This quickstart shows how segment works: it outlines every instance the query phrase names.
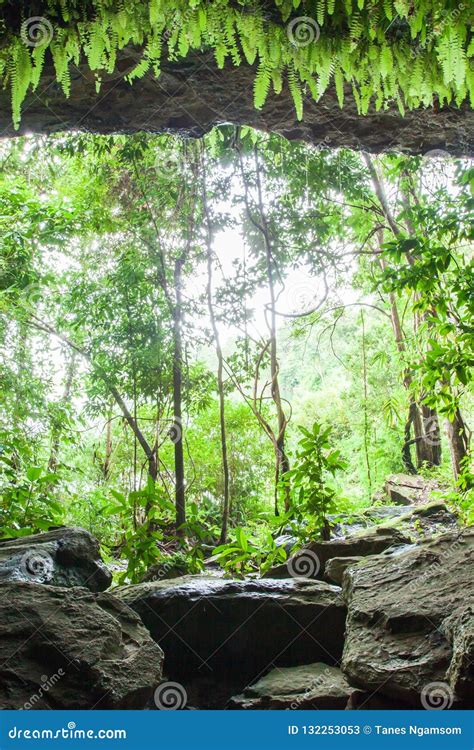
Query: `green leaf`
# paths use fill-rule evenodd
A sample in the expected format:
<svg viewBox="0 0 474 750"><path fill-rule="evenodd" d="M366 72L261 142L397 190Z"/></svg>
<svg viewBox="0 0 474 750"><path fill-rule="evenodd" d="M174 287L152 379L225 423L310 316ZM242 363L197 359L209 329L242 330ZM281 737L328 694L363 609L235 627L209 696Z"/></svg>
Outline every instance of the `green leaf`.
<svg viewBox="0 0 474 750"><path fill-rule="evenodd" d="M27 479L31 482L35 482L41 476L42 472L43 471L41 467L34 466L30 466L26 471L26 475Z"/></svg>

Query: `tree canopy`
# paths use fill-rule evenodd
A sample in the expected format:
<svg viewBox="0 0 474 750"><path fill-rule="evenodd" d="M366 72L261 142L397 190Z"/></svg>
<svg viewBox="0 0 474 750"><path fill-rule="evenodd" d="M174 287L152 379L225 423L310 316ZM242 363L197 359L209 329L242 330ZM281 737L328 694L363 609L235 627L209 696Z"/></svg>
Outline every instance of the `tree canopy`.
<svg viewBox="0 0 474 750"><path fill-rule="evenodd" d="M467 518L471 509L473 480L469 425L473 415L473 343L472 169L467 162L404 156L372 157L349 151L324 151L245 128L224 127L213 131L202 141L141 134L130 136L61 135L46 139L31 136L2 143L1 248L0 284L2 535L19 535L71 521L92 530L122 563L121 579L139 580L149 565L172 553L185 569L197 570L210 547L225 569L240 573L284 559L285 551L274 543L274 532L290 526L298 545L324 531L328 516L346 510L355 512L376 501L386 475L392 472L422 473L439 484L439 493Z"/></svg>

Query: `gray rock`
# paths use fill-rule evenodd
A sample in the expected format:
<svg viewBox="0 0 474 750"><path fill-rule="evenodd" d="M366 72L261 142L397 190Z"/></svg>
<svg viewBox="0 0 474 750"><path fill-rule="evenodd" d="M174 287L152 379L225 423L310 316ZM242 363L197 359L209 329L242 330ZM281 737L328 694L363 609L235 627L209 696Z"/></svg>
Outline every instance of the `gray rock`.
<svg viewBox="0 0 474 750"><path fill-rule="evenodd" d="M328 520L330 528L331 538L336 538L345 537L363 532L366 529L385 521L395 521L398 517L407 513L407 508L403 506L398 505L396 506L382 506L370 507L358 513L346 514L340 514L328 516Z"/></svg>
<svg viewBox="0 0 474 750"><path fill-rule="evenodd" d="M341 586L345 570L349 567L363 560L364 558L360 556L355 556L351 557L338 557L332 558L326 562L324 577L329 582Z"/></svg>
<svg viewBox="0 0 474 750"><path fill-rule="evenodd" d="M386 554L366 559L364 563L348 568L344 577L344 597L349 605L342 668L350 682L372 692L408 703L418 708L422 707L421 697L433 682L445 682L449 705L460 708L472 689L472 669L468 666L472 655L472 625L471 610L465 610L462 615L454 615L474 594L474 529L467 529L462 532L444 535L435 540L416 545L398 554Z"/></svg>
<svg viewBox="0 0 474 750"><path fill-rule="evenodd" d="M419 501L426 501L429 496L429 485L423 477L419 476L414 476L402 474L395 474L388 477L385 484L385 490L390 500L395 504L410 505Z"/></svg>
<svg viewBox="0 0 474 750"><path fill-rule="evenodd" d="M358 514L345 514L329 517L332 537L338 538L361 533L366 529L378 524L385 526L391 525L398 528L402 531L419 538L454 530L459 526L459 519L443 502L434 501L421 505L407 506L403 505L371 507Z"/></svg>
<svg viewBox="0 0 474 750"><path fill-rule="evenodd" d="M445 532L454 532L460 528L458 516L448 508L444 503L439 501L417 506L407 514L399 518L398 525L400 528L408 530L415 538L429 537L435 535Z"/></svg>
<svg viewBox="0 0 474 750"><path fill-rule="evenodd" d="M399 530L392 527L374 527L365 532L345 538L338 538L328 541L312 542L304 547L286 562L273 568L266 573L264 577L282 579L304 575L310 578L322 578L325 571L325 566L328 560L335 557L362 557L379 554L390 547L411 543L410 539Z"/></svg>
<svg viewBox="0 0 474 750"><path fill-rule="evenodd" d="M377 522L392 521L407 513L407 508L399 505L386 505L380 506L370 507L364 510L361 515L365 522L371 525L374 521Z"/></svg>
<svg viewBox="0 0 474 750"><path fill-rule="evenodd" d="M0 539L0 582L26 582L64 587L75 586L87 587L92 591L102 591L108 588L112 580L111 574L101 560L98 541L84 529L63 527L43 533L14 539Z"/></svg>
<svg viewBox="0 0 474 750"><path fill-rule="evenodd" d="M143 708L161 679L163 652L153 641L135 613L109 593L94 594L82 588L64 588L26 583L1 583L0 588L0 709L34 708L39 709L116 709Z"/></svg>
<svg viewBox="0 0 474 750"><path fill-rule="evenodd" d="M339 588L322 582L309 580L289 580L285 581L257 580L234 581L198 576L188 576L172 581L164 581L121 587L113 592L137 612L165 654L167 675L172 679L212 674L217 682L238 675L243 686L274 666L292 666L324 659L335 663L342 653L346 610L341 599Z"/></svg>
<svg viewBox="0 0 474 750"><path fill-rule="evenodd" d="M474 606L470 604L456 611L443 621L441 629L452 645L452 659L447 674L450 685L457 695L468 702L470 706L474 705Z"/></svg>
<svg viewBox="0 0 474 750"><path fill-rule="evenodd" d="M268 674L244 690L243 694L232 698L229 704L229 708L249 710L268 709L291 709L295 710L316 709L345 709L349 699L354 691L345 678L340 669L320 662L296 667L274 669Z"/></svg>

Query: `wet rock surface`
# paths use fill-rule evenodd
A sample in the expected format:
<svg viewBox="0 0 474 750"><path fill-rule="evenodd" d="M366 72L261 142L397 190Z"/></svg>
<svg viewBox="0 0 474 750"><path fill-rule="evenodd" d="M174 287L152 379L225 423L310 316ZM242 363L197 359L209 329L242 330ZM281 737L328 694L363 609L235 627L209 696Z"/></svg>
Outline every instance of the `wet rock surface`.
<svg viewBox="0 0 474 750"><path fill-rule="evenodd" d="M315 663L297 667L279 668L273 670L254 684L247 687L241 695L233 697L229 704L229 708L248 710L269 709L289 709L293 710L318 709L345 709L350 698L355 689L350 686L340 669L329 666L324 663Z"/></svg>
<svg viewBox="0 0 474 750"><path fill-rule="evenodd" d="M65 587L74 586L82 586L94 591L103 591L109 587L113 577L100 558L99 543L93 536L83 529L62 527L44 533L13 539L0 539L0 582L27 582Z"/></svg>
<svg viewBox="0 0 474 750"><path fill-rule="evenodd" d="M410 547L397 553L372 557L347 570L344 577L344 597L348 605L348 613L342 670L351 683L396 701L405 702L419 708L430 700L430 686L437 681L445 684L446 707L465 707L466 697L472 690L472 669L469 665L472 648L472 610L466 609L456 615L474 595L474 529L466 529L461 532L443 535L437 539Z"/></svg>
<svg viewBox="0 0 474 750"><path fill-rule="evenodd" d="M179 682L180 698L185 709L343 709L466 708L474 702L474 529L460 529L456 516L440 502L427 504L367 509L380 522L358 533L309 544L280 567L275 578L231 580L207 574L164 579L171 569L153 571L160 579L114 589L112 593L92 593L83 586L107 586L111 576L100 561L97 542L82 529L62 529L18 540L3 540L0 544L0 708L73 708L160 708L152 698L160 681ZM25 565L25 554L30 561L33 573ZM394 507L404 510L390 517ZM319 579L302 577L309 572ZM439 529L452 528L440 536Z"/></svg>
<svg viewBox="0 0 474 750"><path fill-rule="evenodd" d="M241 687L277 666L293 666L322 660L335 664L342 654L346 611L338 588L322 582L302 579L281 581L263 580L232 581L200 576L188 576L180 579L120 587L115 593L139 614L152 636L165 652L165 672L170 679L213 676L216 682L239 676Z"/></svg>
<svg viewBox="0 0 474 750"><path fill-rule="evenodd" d="M474 702L474 606L472 603L464 607L461 607L442 622L441 630L451 644L452 650L452 656L447 675L447 680L457 695L473 708Z"/></svg>
<svg viewBox="0 0 474 750"><path fill-rule="evenodd" d="M344 538L338 538L328 541L313 542L305 546L286 562L269 570L265 577L270 578L281 579L293 577L298 574L305 575L309 578L320 578L324 575L326 563L332 558L339 557L362 557L378 554L389 548L412 543L411 539L401 531L392 527L375 527L362 533Z"/></svg>
<svg viewBox="0 0 474 750"><path fill-rule="evenodd" d="M358 533L377 524L387 521L393 522L398 517L406 514L408 508L401 506L377 506L362 511L358 513L332 515L328 517L331 538L342 538L348 535Z"/></svg>
<svg viewBox="0 0 474 750"><path fill-rule="evenodd" d="M459 520L455 513L448 508L445 503L438 501L432 501L426 504L405 506L384 506L369 508L358 514L332 516L330 520L331 526L331 537L336 538L342 538L361 534L367 529L373 528L376 523L380 528L395 527L415 540L449 531L455 531L459 526Z"/></svg>
<svg viewBox="0 0 474 750"><path fill-rule="evenodd" d="M449 510L445 504L441 502L434 502L424 505L419 505L412 508L404 515L400 516L396 523L397 527L409 533L415 541L421 541L426 538L438 535L445 532L455 532L460 529L459 520L455 513Z"/></svg>
<svg viewBox="0 0 474 750"><path fill-rule="evenodd" d="M348 557L338 557L332 558L326 563L325 570L325 580L336 585L342 586L343 577L347 568L358 563L365 558L358 556Z"/></svg>
<svg viewBox="0 0 474 750"><path fill-rule="evenodd" d="M144 707L161 679L163 654L135 613L109 593L93 594L82 588L63 588L27 583L0 583L0 708L5 709L33 708L38 709L136 709Z"/></svg>

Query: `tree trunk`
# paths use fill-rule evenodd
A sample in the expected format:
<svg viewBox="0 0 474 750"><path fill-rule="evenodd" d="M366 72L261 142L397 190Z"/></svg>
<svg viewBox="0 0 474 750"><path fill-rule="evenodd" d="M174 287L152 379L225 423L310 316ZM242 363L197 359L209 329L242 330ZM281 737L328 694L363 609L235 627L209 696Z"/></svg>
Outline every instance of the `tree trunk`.
<svg viewBox="0 0 474 750"><path fill-rule="evenodd" d="M112 441L112 428L113 410L111 405L109 411L106 426L105 454L103 466L103 476L105 482L109 479L113 444Z"/></svg>
<svg viewBox="0 0 474 750"><path fill-rule="evenodd" d="M219 416L224 487L224 500L220 539L220 544L226 543L229 517L230 499L230 477L228 457L225 413L224 372L224 362L218 327L217 326L213 303L213 264L212 241L212 229L207 199L206 176L204 154L202 161L203 191L203 204L206 222L207 235L206 239L207 261L207 298L209 315L211 324L218 363L217 372L217 385L219 405Z"/></svg>
<svg viewBox="0 0 474 750"><path fill-rule="evenodd" d="M408 413L404 429L404 443L402 447L402 461L407 471L411 474L417 474L417 468L413 462L411 454L411 447L414 443L417 456L417 466L420 466L419 457L419 446L422 436L422 425L419 413L419 409L411 392L412 378L409 368L405 368L403 372L403 384L408 396L409 405L408 408ZM391 292L389 298L392 328L398 352L402 357L406 349L404 336L395 295ZM384 192L382 186L379 186L378 191L379 199L386 207L384 211L388 209ZM383 233L381 229L377 232L379 248L382 252L383 242ZM382 271L386 269L387 265L383 255L380 255L379 260ZM411 436L413 427L414 439Z"/></svg>
<svg viewBox="0 0 474 750"><path fill-rule="evenodd" d="M186 520L185 491L185 477L182 420L182 358L183 360L181 327L182 321L182 292L181 288L183 259L179 257L175 262L174 272L175 304L173 308L173 416L172 438L174 443L175 473L175 498L177 535L184 535L184 527Z"/></svg>
<svg viewBox="0 0 474 750"><path fill-rule="evenodd" d="M411 473L417 473L411 457L410 445L414 444L417 458L417 469L424 465L433 466L441 464L441 443L438 416L436 411L425 405L416 403L411 392L412 378L410 371L406 368L403 374L403 383L409 395L409 412L405 427L405 440L402 449L402 459L404 464ZM363 155L369 171L375 192L386 220L393 234L397 237L401 233L393 215L387 197L384 185L374 163L368 154ZM405 343L396 301L395 295L390 292L389 297L391 312L392 326L397 347L400 354L405 353ZM383 254L383 230L379 229L377 235L380 250ZM381 253L379 260L382 271L387 267L385 259ZM408 251L406 257L408 265L413 265L414 259ZM414 235L413 227L408 223L409 234ZM413 425L414 439L411 439L411 429Z"/></svg>
<svg viewBox="0 0 474 750"><path fill-rule="evenodd" d="M423 439L421 443L423 450L422 460L431 467L441 465L441 436L438 415L436 410L422 403L421 410L423 429Z"/></svg>
<svg viewBox="0 0 474 750"><path fill-rule="evenodd" d="M278 515L278 489L280 480L290 468L289 460L285 450L285 434L288 421L283 408L279 383L279 367L277 345L275 280L274 281L275 267L269 229L264 210L260 168L257 149L255 151L255 158L258 200L262 234L264 241L267 282L270 299L270 316L267 320L270 336L270 359L271 395L276 407L278 430L276 437L275 454L276 465L275 474L275 514ZM288 511L290 506L290 487L285 484L284 493L285 510Z"/></svg>
<svg viewBox="0 0 474 750"><path fill-rule="evenodd" d="M459 408L457 408L454 417L452 421L448 420L446 422L447 433L450 449L453 472L456 482L462 473L469 453L470 443L470 434Z"/></svg>
<svg viewBox="0 0 474 750"><path fill-rule="evenodd" d="M364 404L363 410L364 414L364 451L366 464L368 485L369 489L369 495L372 496L372 481L369 451L369 432L368 409L368 391L367 368L366 346L365 325L365 320L363 310L361 310L362 343L362 364Z"/></svg>
<svg viewBox="0 0 474 750"><path fill-rule="evenodd" d="M409 474L416 475L417 473L417 469L413 462L410 448L414 441L411 438L411 428L415 418L415 413L417 409L415 402L411 399L409 406L409 410L407 419L405 423L404 432L404 443L402 447L402 462Z"/></svg>

